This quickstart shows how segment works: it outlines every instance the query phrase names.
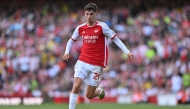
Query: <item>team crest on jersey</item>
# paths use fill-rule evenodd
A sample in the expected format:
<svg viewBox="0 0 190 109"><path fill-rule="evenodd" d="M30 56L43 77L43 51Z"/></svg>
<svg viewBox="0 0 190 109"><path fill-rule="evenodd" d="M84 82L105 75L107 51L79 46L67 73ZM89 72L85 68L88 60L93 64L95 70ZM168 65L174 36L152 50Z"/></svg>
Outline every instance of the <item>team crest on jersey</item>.
<svg viewBox="0 0 190 109"><path fill-rule="evenodd" d="M82 34L85 34L85 31L83 31Z"/></svg>
<svg viewBox="0 0 190 109"><path fill-rule="evenodd" d="M99 31L100 30L96 29L95 28L94 33L98 33Z"/></svg>

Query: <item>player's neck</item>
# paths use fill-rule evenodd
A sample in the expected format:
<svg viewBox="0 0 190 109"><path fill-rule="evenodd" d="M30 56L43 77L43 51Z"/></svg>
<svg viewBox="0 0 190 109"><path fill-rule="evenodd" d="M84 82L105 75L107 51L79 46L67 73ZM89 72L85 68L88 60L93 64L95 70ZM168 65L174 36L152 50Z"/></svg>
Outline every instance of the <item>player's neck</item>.
<svg viewBox="0 0 190 109"><path fill-rule="evenodd" d="M95 25L96 24L96 20L92 21L94 22L87 22L87 26L89 26L90 27Z"/></svg>

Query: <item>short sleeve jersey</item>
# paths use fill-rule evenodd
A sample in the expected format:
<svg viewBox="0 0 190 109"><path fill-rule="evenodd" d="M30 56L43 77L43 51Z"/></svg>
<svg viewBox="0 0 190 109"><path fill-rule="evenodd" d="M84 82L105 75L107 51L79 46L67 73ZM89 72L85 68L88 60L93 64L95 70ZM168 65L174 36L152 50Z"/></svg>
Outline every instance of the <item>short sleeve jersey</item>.
<svg viewBox="0 0 190 109"><path fill-rule="evenodd" d="M79 61L80 60L87 63L94 65L100 66L107 67L108 55L107 38L115 39L113 38L116 36L115 32L108 27L105 23L98 21L97 20L94 26L88 26L87 23L85 23L81 25L78 26L73 33L73 34L71 37L72 40L75 41L80 37L82 38L83 42L82 49L81 47L81 52L79 57Z"/></svg>

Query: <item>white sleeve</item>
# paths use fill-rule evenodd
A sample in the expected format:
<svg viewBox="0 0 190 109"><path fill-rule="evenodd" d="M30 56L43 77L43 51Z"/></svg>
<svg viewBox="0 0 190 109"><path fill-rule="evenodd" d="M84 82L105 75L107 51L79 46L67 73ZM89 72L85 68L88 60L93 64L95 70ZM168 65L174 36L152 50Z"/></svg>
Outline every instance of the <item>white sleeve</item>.
<svg viewBox="0 0 190 109"><path fill-rule="evenodd" d="M108 37L112 39L114 39L114 38L116 35L117 34L106 25L108 24L103 23L102 26L103 30L103 34Z"/></svg>
<svg viewBox="0 0 190 109"><path fill-rule="evenodd" d="M116 45L125 53L127 54L130 53L130 52L121 40L116 36L113 40Z"/></svg>
<svg viewBox="0 0 190 109"><path fill-rule="evenodd" d="M74 31L71 37L71 38L73 41L77 41L80 35L79 34L79 25Z"/></svg>
<svg viewBox="0 0 190 109"><path fill-rule="evenodd" d="M74 42L71 38L70 38L68 42L67 43L66 47L65 54L69 54L72 46Z"/></svg>
<svg viewBox="0 0 190 109"><path fill-rule="evenodd" d="M74 31L71 37L67 43L66 47L65 54L69 54L72 46L74 42L75 40L76 42L79 37L79 29L78 31L79 27L77 27Z"/></svg>

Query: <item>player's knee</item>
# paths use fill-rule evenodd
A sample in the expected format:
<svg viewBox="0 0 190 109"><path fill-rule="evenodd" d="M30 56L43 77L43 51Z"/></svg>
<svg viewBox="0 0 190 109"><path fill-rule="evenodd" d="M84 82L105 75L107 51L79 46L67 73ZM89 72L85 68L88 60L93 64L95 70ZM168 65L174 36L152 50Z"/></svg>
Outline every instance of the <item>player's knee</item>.
<svg viewBox="0 0 190 109"><path fill-rule="evenodd" d="M75 83L73 87L73 91L76 92L80 91L80 86L82 85Z"/></svg>
<svg viewBox="0 0 190 109"><path fill-rule="evenodd" d="M86 94L86 97L89 99L93 99L94 98L94 94Z"/></svg>

